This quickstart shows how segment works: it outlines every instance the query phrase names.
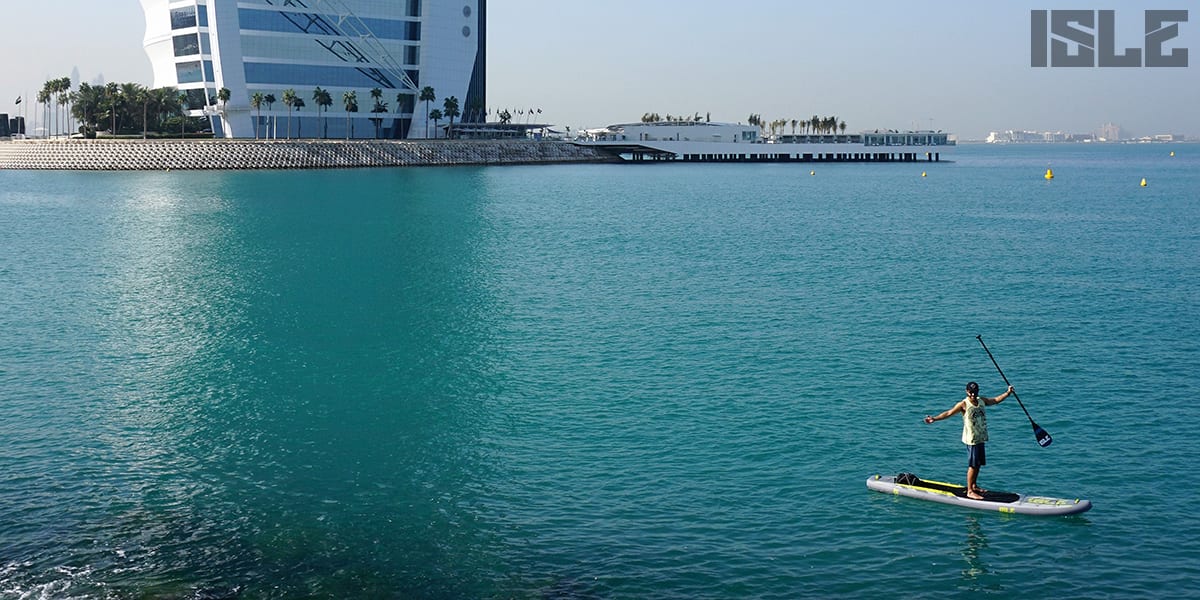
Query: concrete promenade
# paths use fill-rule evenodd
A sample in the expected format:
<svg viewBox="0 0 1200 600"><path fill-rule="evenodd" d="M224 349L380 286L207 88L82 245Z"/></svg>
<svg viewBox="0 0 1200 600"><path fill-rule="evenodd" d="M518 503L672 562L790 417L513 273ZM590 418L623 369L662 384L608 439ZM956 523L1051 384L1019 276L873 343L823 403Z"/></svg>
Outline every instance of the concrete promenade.
<svg viewBox="0 0 1200 600"><path fill-rule="evenodd" d="M0 141L0 169L49 170L222 170L343 168L413 166L497 165L613 162L621 159L601 150L558 141L506 140L433 140L429 141L345 140L75 140L24 140Z"/></svg>

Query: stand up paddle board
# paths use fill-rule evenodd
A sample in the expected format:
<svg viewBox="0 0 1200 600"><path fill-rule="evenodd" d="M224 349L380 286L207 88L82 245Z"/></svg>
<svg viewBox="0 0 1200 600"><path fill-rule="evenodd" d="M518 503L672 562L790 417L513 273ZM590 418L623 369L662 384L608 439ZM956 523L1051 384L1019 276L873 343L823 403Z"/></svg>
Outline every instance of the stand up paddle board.
<svg viewBox="0 0 1200 600"><path fill-rule="evenodd" d="M873 475L866 482L868 488L875 491L977 509L1019 514L1053 516L1083 513L1091 508L1091 501L1076 499L1071 500L1006 492L986 491L982 500L967 498L965 486L921 479L912 474L902 473L896 476Z"/></svg>

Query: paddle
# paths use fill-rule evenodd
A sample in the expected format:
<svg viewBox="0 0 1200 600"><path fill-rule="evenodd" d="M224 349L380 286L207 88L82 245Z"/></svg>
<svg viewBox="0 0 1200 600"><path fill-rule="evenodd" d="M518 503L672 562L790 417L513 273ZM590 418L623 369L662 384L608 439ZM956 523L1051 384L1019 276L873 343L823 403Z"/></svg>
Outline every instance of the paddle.
<svg viewBox="0 0 1200 600"><path fill-rule="evenodd" d="M1014 390L1013 395L1029 420L1034 431L1038 444L1043 447L1047 447L1052 443L1052 439L1049 433L1035 423ZM1009 387L1012 387L990 351L984 343L980 335L977 335L977 339L983 347L999 373Z"/></svg>

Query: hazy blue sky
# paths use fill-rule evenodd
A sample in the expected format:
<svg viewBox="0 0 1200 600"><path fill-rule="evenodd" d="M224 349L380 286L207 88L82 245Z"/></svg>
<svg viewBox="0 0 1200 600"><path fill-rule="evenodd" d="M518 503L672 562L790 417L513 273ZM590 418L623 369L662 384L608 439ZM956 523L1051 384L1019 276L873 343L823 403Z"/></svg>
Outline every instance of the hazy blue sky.
<svg viewBox="0 0 1200 600"><path fill-rule="evenodd" d="M488 105L498 108L542 108L541 121L579 128L638 120L643 113L710 114L714 121L743 121L753 112L767 119L836 115L848 123L848 130L922 127L953 131L965 138L981 138L990 130L1023 129L1089 132L1110 121L1138 134L1180 132L1200 137L1200 11L1195 0L1164 0L1155 3L982 1L947 0L807 2L795 0L745 0L739 3L690 0L491 0L488 9ZM142 50L143 16L137 0L3 0L6 29L0 40L0 112L14 112L13 99L34 93L46 79L78 72L81 80L152 82L149 64ZM1180 36L1165 46L1190 49L1188 68L1030 68L1030 9L1116 9L1117 49L1143 46L1145 8L1190 10L1191 21L1180 25Z"/></svg>

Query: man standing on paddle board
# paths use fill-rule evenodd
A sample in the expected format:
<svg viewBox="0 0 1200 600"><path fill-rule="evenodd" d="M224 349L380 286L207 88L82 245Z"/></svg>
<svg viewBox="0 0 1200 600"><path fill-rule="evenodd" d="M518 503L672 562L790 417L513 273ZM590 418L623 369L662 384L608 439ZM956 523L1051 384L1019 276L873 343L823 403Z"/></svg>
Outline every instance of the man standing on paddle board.
<svg viewBox="0 0 1200 600"><path fill-rule="evenodd" d="M977 486L977 479L980 468L986 464L985 453L985 443L988 439L985 407L999 403L1015 392L1011 384L1005 393L995 398L980 397L978 384L972 381L967 384L966 389L967 397L948 410L936 416L925 416L924 420L928 425L959 413L963 414L963 428L962 441L969 447L969 457L967 475L967 498L982 500L985 491Z"/></svg>

